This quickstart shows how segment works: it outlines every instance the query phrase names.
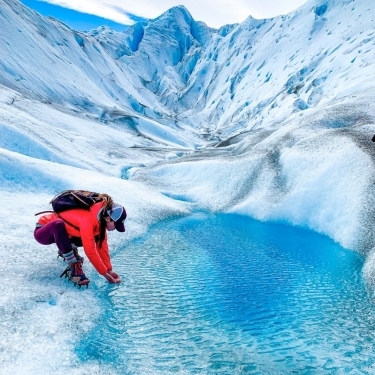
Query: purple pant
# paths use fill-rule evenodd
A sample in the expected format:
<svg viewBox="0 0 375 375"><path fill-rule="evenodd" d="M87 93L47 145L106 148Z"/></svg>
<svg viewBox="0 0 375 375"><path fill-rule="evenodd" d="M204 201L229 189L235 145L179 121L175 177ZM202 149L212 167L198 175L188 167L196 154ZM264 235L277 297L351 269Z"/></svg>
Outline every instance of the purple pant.
<svg viewBox="0 0 375 375"><path fill-rule="evenodd" d="M37 242L43 245L48 245L56 243L60 254L64 254L68 253L72 250L72 246L71 241L67 233L64 221L60 219L50 222L42 227L36 228L34 232L34 236Z"/></svg>

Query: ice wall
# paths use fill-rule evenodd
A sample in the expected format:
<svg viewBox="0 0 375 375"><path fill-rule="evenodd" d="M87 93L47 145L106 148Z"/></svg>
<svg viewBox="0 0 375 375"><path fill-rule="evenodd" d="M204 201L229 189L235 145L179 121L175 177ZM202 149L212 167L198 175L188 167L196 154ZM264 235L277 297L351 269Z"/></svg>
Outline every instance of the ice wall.
<svg viewBox="0 0 375 375"><path fill-rule="evenodd" d="M56 20L43 17L14 0L2 0L0 20L4 26L1 47L0 82L38 100L68 108L99 119L104 122L114 122L130 117L135 123L140 116L143 121L157 121L169 128L192 134L195 130L203 146L205 138L218 141L223 141L244 131L278 126L295 112L302 112L310 108L317 108L336 101L344 102L352 95L366 89L374 90L374 4L357 0L311 0L290 14L265 20L257 20L250 17L240 25L227 25L218 30L211 29L201 22L195 21L184 6L174 7L155 19L138 23L121 34L106 27L101 27L86 34L74 31Z"/></svg>
<svg viewBox="0 0 375 375"><path fill-rule="evenodd" d="M235 212L261 219L288 223L309 228L329 236L347 248L355 250L365 255L373 247L374 239L374 162L375 146L371 141L372 134L375 130L374 120L375 116L374 105L361 106L363 97L356 104L329 106L324 109L307 111L304 116L296 114L278 129L273 131L253 131L237 144L221 148L207 149L194 155L181 158L173 163L159 165L146 170L134 169L131 178L152 185L167 195L174 194L180 199L195 203L199 207L215 211ZM341 113L341 117L332 118L333 113Z"/></svg>

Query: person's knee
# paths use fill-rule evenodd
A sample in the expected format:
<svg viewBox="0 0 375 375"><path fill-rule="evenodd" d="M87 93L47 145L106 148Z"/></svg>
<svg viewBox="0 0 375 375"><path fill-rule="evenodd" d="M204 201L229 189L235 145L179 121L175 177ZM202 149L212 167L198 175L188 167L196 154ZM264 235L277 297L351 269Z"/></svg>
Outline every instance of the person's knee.
<svg viewBox="0 0 375 375"><path fill-rule="evenodd" d="M52 226L47 224L41 227L35 229L34 233L34 237L37 242L43 245L49 245L55 242L54 238L54 234L55 230Z"/></svg>
<svg viewBox="0 0 375 375"><path fill-rule="evenodd" d="M64 221L60 219L54 221L55 227L55 229L60 231L62 230L66 231L66 229Z"/></svg>

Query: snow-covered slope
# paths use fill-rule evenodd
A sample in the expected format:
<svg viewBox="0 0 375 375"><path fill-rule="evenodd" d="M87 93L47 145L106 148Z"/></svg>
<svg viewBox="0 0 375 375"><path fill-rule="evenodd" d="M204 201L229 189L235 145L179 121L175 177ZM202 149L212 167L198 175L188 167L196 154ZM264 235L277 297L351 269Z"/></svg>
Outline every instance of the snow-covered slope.
<svg viewBox="0 0 375 375"><path fill-rule="evenodd" d="M77 33L55 19L45 18L26 8L16 0L2 0L2 44L1 83L40 100L83 111L103 120L117 120L126 114L150 117L175 129L175 120L184 129L189 124L204 134L222 139L246 130L276 126L293 112L320 107L367 88L373 88L375 31L373 5L367 2L339 0L326 1L312 0L289 15L266 20L256 20L250 17L241 25L229 25L217 30L208 28L204 23L194 21L188 11L182 6L173 8L154 20L138 23L121 33L102 27L87 34Z"/></svg>
<svg viewBox="0 0 375 375"><path fill-rule="evenodd" d="M154 135L160 144L194 148L198 143L193 131L185 132L184 138L178 135L183 131L168 114L163 116L160 112L161 108L152 92L138 88L142 85L137 73L130 68L124 69L115 56L107 53L96 39L73 30L55 19L45 18L24 6L16 0L5 0L0 2L1 9L0 20L2 25L1 38L0 83L6 87L14 90L26 98L49 104L69 114L85 116L105 123L108 121L120 123L124 130L136 132L147 137L149 128L153 130L150 136ZM163 134L162 140L158 134Z"/></svg>
<svg viewBox="0 0 375 375"><path fill-rule="evenodd" d="M375 50L374 5L358 0L311 0L291 14L266 20L256 20L250 17L242 24L225 26L217 30L195 21L184 6L174 7L156 19L138 23L119 34L104 26L86 34L74 31L55 19L43 17L15 0L1 0L0 77L0 128L3 134L0 145L4 149L32 157L125 178L143 180L158 188L160 176L170 195L185 193L187 199L214 210L235 210L263 219L281 220L309 227L329 235L347 247L366 252L372 247L373 230L369 220L371 216L373 154L370 138L374 129ZM345 160L348 170L328 180ZM217 189L227 174L231 176L224 187ZM352 191L353 180L358 184L357 195ZM211 178L206 179L208 168Z"/></svg>
<svg viewBox="0 0 375 375"><path fill-rule="evenodd" d="M1 0L0 77L1 90L0 109L1 148L31 157L102 172L109 175L145 181L158 189L161 175L163 188L171 196L185 195L187 199L214 210L235 210L263 219L281 220L309 227L327 234L347 247L366 252L372 247L373 228L371 218L373 153L370 138L374 130L375 52L374 5L358 0L311 0L291 14L266 20L256 20L250 17L242 24L225 26L217 30L195 21L184 6L174 7L156 19L138 23L120 34L104 26L85 34L73 30L55 19L43 17L15 0ZM349 169L328 180L345 160ZM225 175L228 183L219 189ZM351 185L358 187L354 195Z"/></svg>
<svg viewBox="0 0 375 375"><path fill-rule="evenodd" d="M293 112L322 107L333 102L346 101L350 95L368 89L374 89L374 46L375 40L374 17L374 5L367 1L329 1L315 0L307 3L296 11L286 16L265 20L256 20L250 17L244 23L233 28L227 36L217 36L200 57L185 89L168 100L173 110L179 114L180 119L201 125L208 126L222 137L233 132L276 126ZM193 106L199 106L199 111Z"/></svg>

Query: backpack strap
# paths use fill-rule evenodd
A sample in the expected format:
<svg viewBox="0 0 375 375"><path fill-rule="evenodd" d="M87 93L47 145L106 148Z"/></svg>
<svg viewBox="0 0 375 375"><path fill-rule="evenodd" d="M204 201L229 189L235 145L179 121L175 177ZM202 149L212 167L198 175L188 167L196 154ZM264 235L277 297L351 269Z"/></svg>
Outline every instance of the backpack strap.
<svg viewBox="0 0 375 375"><path fill-rule="evenodd" d="M48 213L55 213L55 211L49 210L45 211L42 211L35 214L35 216L37 216L41 214Z"/></svg>
<svg viewBox="0 0 375 375"><path fill-rule="evenodd" d="M79 197L73 190L71 193L71 194L84 205L88 207L90 207L90 205ZM95 200L88 196L92 201L93 202L92 204L96 203L95 202ZM90 192L86 192L89 196Z"/></svg>
<svg viewBox="0 0 375 375"><path fill-rule="evenodd" d="M74 228L79 231L80 228L70 223L70 222L63 218L61 216L59 213L56 213L56 214L59 218L60 219L70 226Z"/></svg>

